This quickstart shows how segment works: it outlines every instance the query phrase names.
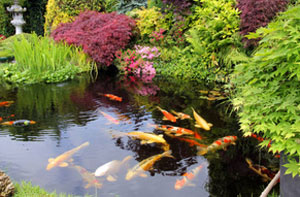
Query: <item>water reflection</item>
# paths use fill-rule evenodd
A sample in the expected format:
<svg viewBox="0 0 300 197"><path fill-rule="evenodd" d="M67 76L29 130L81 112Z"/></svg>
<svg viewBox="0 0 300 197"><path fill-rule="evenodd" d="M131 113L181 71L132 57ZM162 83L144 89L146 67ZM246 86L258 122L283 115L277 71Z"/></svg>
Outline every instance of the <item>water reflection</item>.
<svg viewBox="0 0 300 197"><path fill-rule="evenodd" d="M30 180L48 190L83 195L87 193L94 195L95 191L91 188L83 189L86 184L94 180L90 173L95 172L98 167L113 160L121 161L125 157L130 156L134 158L127 163L130 168L147 158L164 153L163 149L155 143L143 144L140 140L125 136L113 139L109 131L114 130L126 133L134 131L141 131L161 135L170 146L174 158L164 157L155 162L152 168L147 171L148 178L137 177L127 182L125 179L127 171L123 169L119 172L117 181L112 182L106 181L102 178L97 178L103 186L98 192L99 196L109 196L113 195L132 196L152 196L155 189L157 196L236 196L240 194L247 196L260 193L265 185L258 176L251 171L245 161L246 156L250 158L255 162L267 166L276 166L279 162L268 154L267 150L259 152L256 147L258 143L255 139L243 138L239 131L239 127L234 116L230 118L226 111L228 106L220 105L221 101L209 101L205 99L200 99L200 90L212 88L210 86L190 84L177 81L158 80L154 83L143 84L140 80L111 77L103 75L95 82L91 82L89 78L81 77L76 80L56 85L52 84L27 86L5 91L1 89L1 101L8 100L15 101L8 107L0 107L0 116L10 120L25 119L37 121L36 124L22 127L6 126L0 126L0 167L4 166L4 161L20 166L20 169L8 169L15 180L25 179ZM237 145L228 147L226 151L221 150L201 156L197 155L197 147L185 141L166 135L163 131L148 125L170 125L184 128L199 132L204 139L200 142L205 145L209 145L219 138L230 135L238 136ZM170 111L182 112L193 117L192 107L208 122L214 123L209 132L196 127L193 119L179 119L174 123L162 120L163 114L158 110L157 106ZM72 156L74 160L70 168L54 168L49 172L45 170L50 157L56 157L69 150L81 144L87 140L91 146ZM207 162L193 183L197 183L195 187L184 187L178 191L174 189L176 181L183 179L182 175L200 166L203 162ZM112 94L122 97L122 102L114 101L102 95ZM120 124L112 124L104 113L117 120ZM27 148L23 149L21 143L26 143ZM10 151L4 151L7 146ZM15 117L8 117L13 113ZM34 165L35 171L31 170Z"/></svg>

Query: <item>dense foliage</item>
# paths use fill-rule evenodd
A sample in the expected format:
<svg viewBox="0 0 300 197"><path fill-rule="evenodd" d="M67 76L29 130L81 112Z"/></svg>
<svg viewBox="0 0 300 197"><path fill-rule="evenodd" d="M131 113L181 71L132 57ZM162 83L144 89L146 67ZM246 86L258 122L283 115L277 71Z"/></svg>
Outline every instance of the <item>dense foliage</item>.
<svg viewBox="0 0 300 197"><path fill-rule="evenodd" d="M10 1L8 0L0 0L0 34L7 36L14 34L14 28L10 22L12 18L8 12L7 13L6 7L10 6Z"/></svg>
<svg viewBox="0 0 300 197"><path fill-rule="evenodd" d="M260 27L264 27L276 16L278 12L285 10L288 0L271 0L273 1L265 0L237 0L238 4L237 6L238 8L241 12L240 19L241 17L241 22L240 26L241 32L242 35L246 35L250 32L254 32ZM245 43L245 47L253 46L257 46L258 39L249 39L245 37L244 36L243 41Z"/></svg>
<svg viewBox="0 0 300 197"><path fill-rule="evenodd" d="M258 48L248 62L236 66L233 83L236 85L236 94L233 103L238 112L240 119L241 128L247 136L252 132L262 135L264 138L272 140L271 146L269 150L274 153L283 151L288 157L289 164L284 165L288 168L286 173L292 173L293 176L300 173L300 167L295 158L300 158L300 120L299 116L300 108L300 92L299 88L300 72L300 51L299 47L300 31L298 25L300 22L300 5L289 9L279 15L278 19L270 23L267 28L259 28L256 33L250 34L249 38L262 38ZM265 140L260 145L264 147L268 146L269 140Z"/></svg>
<svg viewBox="0 0 300 197"><path fill-rule="evenodd" d="M73 22L74 16L77 16L81 11L88 10L103 11L103 6L104 6L102 1L94 0L89 0L88 2L85 0L74 0L70 1L64 0L49 0L47 4L47 10L45 16L45 24L44 28L45 32L45 35L48 35L61 23Z"/></svg>
<svg viewBox="0 0 300 197"><path fill-rule="evenodd" d="M50 38L46 37L39 37L35 34L29 35L24 35L20 34L9 38L1 42L1 48L6 48L14 56L16 63L12 64L2 65L0 69L0 77L2 81L13 83L23 83L28 84L44 82L50 83L53 82L59 82L74 78L79 72L86 72L92 69L92 64L88 62L88 57L83 53L81 49L70 47L63 43L57 44Z"/></svg>
<svg viewBox="0 0 300 197"><path fill-rule="evenodd" d="M56 41L64 41L70 45L81 46L86 53L90 55L93 60L102 65L106 65L107 66L111 65L115 57L114 55L117 51L126 47L130 40L132 35L132 31L135 27L135 21L127 16L122 14L110 13L101 13L94 11L85 11L78 16L75 21L71 23L67 23L63 24L53 31L51 35Z"/></svg>

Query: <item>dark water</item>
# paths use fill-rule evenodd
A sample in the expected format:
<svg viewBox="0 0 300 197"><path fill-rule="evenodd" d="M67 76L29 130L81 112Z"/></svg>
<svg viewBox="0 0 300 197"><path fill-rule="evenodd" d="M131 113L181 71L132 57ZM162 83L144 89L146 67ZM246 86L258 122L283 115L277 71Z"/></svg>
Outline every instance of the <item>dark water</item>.
<svg viewBox="0 0 300 197"><path fill-rule="evenodd" d="M100 76L94 83L88 77L82 77L67 83L46 85L33 85L7 90L0 88L0 101L11 100L15 102L9 107L0 107L0 116L12 120L22 119L35 120L37 124L23 127L0 126L0 169L4 171L15 181L31 181L33 185L38 185L50 192L54 191L81 196L88 194L94 196L132 197L146 196L200 197L211 196L258 196L267 184L256 174L248 168L245 158L250 158L256 163L272 168L278 166L278 161L266 151L259 151L256 147L258 143L256 139L242 137L234 115L229 116L230 107L219 101L210 101L200 98L200 90L212 88L204 85L158 80L152 84L143 84L137 81L126 80L114 77ZM209 122L214 124L210 131L199 130L204 139L202 143L208 145L220 137L231 135L237 135L238 139L235 146L229 146L226 151L220 150L215 153L197 156L197 149L187 143L164 135L165 139L170 145L174 158L165 157L155 163L152 170L146 173L148 178L136 177L129 181L124 179L127 171L124 166L118 173L117 181L109 182L103 178L97 178L104 186L96 191L94 187L84 188L86 183L77 171L69 167L55 167L47 172L48 159L55 157L86 142L91 144L73 155L73 163L84 168L90 172L94 172L98 167L112 160L121 160L129 155L134 158L128 161L130 168L145 158L164 152L157 144L142 145L139 140L135 140L128 137L112 138L110 131L114 130L122 132L141 131L159 134L163 132L154 129L151 125L170 124L194 130L194 120L180 120L175 123L162 120L163 114L155 108L159 105L162 109L180 111L192 115L191 107L195 108L197 112ZM192 170L205 161L208 165L204 167L193 181L196 186L187 186L179 190L174 190L174 184L181 179L183 174ZM123 102L112 101L98 93L109 93L123 97ZM120 120L120 125L112 124L98 111L100 110ZM16 116L8 118L12 113Z"/></svg>

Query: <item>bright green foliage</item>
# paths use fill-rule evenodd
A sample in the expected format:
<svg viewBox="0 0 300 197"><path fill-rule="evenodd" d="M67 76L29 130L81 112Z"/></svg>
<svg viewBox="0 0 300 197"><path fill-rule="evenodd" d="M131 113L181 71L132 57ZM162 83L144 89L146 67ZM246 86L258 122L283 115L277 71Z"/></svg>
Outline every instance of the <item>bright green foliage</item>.
<svg viewBox="0 0 300 197"><path fill-rule="evenodd" d="M300 164L294 159L300 157L300 145L299 141L300 135L300 91L299 87L300 73L300 50L299 46L300 34L300 5L294 7L290 7L287 11L280 14L276 20L269 24L267 28L259 28L256 33L249 34L248 38L262 38L258 48L248 62L236 66L233 81L236 87L236 94L233 103L238 112L240 119L241 128L245 134L252 132L263 134L264 138L271 139L272 143L269 150L274 153L283 151L288 157L289 163L285 165L288 168L286 172L293 175L300 174ZM262 147L267 146L267 140L261 143Z"/></svg>
<svg viewBox="0 0 300 197"><path fill-rule="evenodd" d="M160 29L164 29L166 30L170 29L171 24L170 18L172 18L168 15L164 15L161 13L159 8L153 7L149 9L144 8L140 10L136 10L135 12L137 15L137 26L140 31L140 32L143 42L145 42L149 41L149 35L151 35L153 31L159 32Z"/></svg>
<svg viewBox="0 0 300 197"><path fill-rule="evenodd" d="M45 22L44 29L45 35L50 35L50 34L60 23L64 23L71 22L75 19L73 18L78 15L81 11L86 10L90 10L101 11L105 8L102 1L94 0L71 0L73 1L65 0L49 0L46 7Z"/></svg>
<svg viewBox="0 0 300 197"><path fill-rule="evenodd" d="M0 78L13 83L34 83L45 82L49 83L54 82L59 82L74 78L78 73L90 71L93 65L88 61L88 57L78 48L73 48L65 44L56 44L51 38L45 37L39 37L33 33L30 37L21 35L14 39L13 38L11 43L7 43L4 47L11 52L11 54L15 57L16 63L9 65L2 65L0 69Z"/></svg>
<svg viewBox="0 0 300 197"><path fill-rule="evenodd" d="M219 70L227 72L230 72L232 65L228 65L224 64L223 56L236 47L240 42L239 38L237 34L239 30L239 11L235 7L235 0L195 0L198 6L195 7L195 12L192 17L194 22L192 22L190 26L192 27L186 35L186 39L192 45L191 51L194 55L198 57L199 61L199 67L203 67L204 70L209 69L215 73L213 74L217 74ZM208 77L204 75L201 77L205 78Z"/></svg>
<svg viewBox="0 0 300 197"><path fill-rule="evenodd" d="M56 0L56 2L60 9L60 11L65 13L69 15L70 16L77 16L81 11L88 10L103 11L104 8L103 1L95 0Z"/></svg>

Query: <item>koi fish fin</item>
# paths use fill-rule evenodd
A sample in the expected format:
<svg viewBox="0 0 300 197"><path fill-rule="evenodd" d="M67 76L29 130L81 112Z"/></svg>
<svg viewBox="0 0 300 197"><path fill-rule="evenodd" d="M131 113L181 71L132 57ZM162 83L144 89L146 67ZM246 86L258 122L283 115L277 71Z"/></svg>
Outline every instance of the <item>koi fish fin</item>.
<svg viewBox="0 0 300 197"><path fill-rule="evenodd" d="M170 120L164 116L162 119L162 120L166 121Z"/></svg>
<svg viewBox="0 0 300 197"><path fill-rule="evenodd" d="M162 137L163 137L163 134L160 134L157 136Z"/></svg>
<svg viewBox="0 0 300 197"><path fill-rule="evenodd" d="M186 187L187 186L195 187L196 185L193 183L186 183Z"/></svg>
<svg viewBox="0 0 300 197"><path fill-rule="evenodd" d="M91 187L92 185L93 184L89 183L83 187L86 189L87 189Z"/></svg>
<svg viewBox="0 0 300 197"><path fill-rule="evenodd" d="M54 158L50 158L49 157L48 162L50 162L54 161Z"/></svg>
<svg viewBox="0 0 300 197"><path fill-rule="evenodd" d="M196 154L201 155L205 155L207 153L207 149L205 148L198 148L198 153Z"/></svg>
<svg viewBox="0 0 300 197"><path fill-rule="evenodd" d="M175 110L171 110L169 111L175 115L178 115L178 112L174 111Z"/></svg>
<svg viewBox="0 0 300 197"><path fill-rule="evenodd" d="M211 123L206 124L210 127L212 127L214 125Z"/></svg>
<svg viewBox="0 0 300 197"><path fill-rule="evenodd" d="M147 174L143 173L139 174L140 177L146 178L147 176Z"/></svg>
<svg viewBox="0 0 300 197"><path fill-rule="evenodd" d="M156 143L154 141L150 140L143 140L142 139L141 144L147 144Z"/></svg>
<svg viewBox="0 0 300 197"><path fill-rule="evenodd" d="M180 133L176 133L175 136L182 136L184 134Z"/></svg>
<svg viewBox="0 0 300 197"><path fill-rule="evenodd" d="M108 175L106 179L107 179L107 181L111 182L115 182L117 179L111 175Z"/></svg>
<svg viewBox="0 0 300 197"><path fill-rule="evenodd" d="M67 167L69 164L65 162L63 162L58 166L61 167Z"/></svg>
<svg viewBox="0 0 300 197"><path fill-rule="evenodd" d="M202 128L203 127L197 124L193 125L198 128Z"/></svg>

